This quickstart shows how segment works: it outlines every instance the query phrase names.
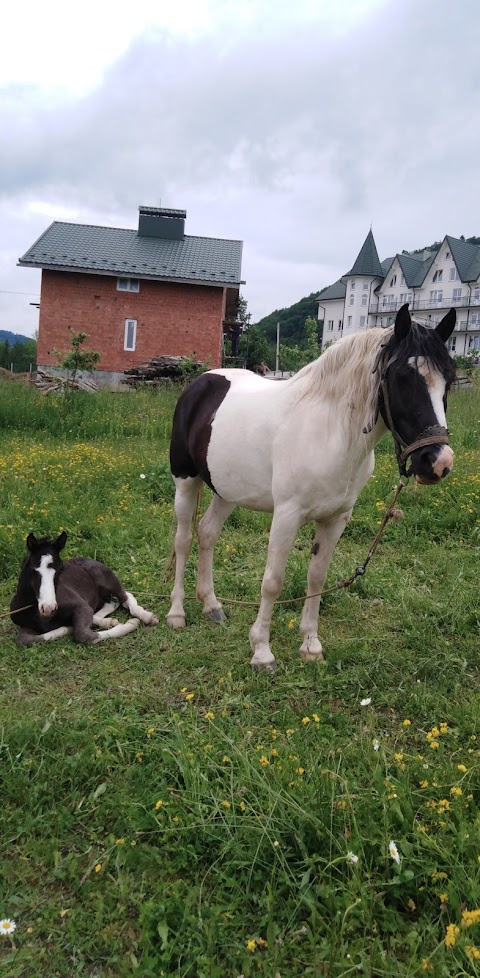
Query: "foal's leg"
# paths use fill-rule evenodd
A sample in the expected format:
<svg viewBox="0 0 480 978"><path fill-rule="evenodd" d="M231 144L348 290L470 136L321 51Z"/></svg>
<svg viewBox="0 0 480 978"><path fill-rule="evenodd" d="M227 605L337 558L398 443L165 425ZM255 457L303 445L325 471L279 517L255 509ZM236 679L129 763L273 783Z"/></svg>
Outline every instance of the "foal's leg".
<svg viewBox="0 0 480 978"><path fill-rule="evenodd" d="M268 670L276 669L275 659L271 652L269 643L270 631L270 624L274 603L282 587L285 568L289 552L294 542L300 524L299 513L274 511L269 540L267 563L262 582L261 601L256 621L250 630L250 643L254 654L251 660L251 665L256 668L264 668Z"/></svg>
<svg viewBox="0 0 480 978"><path fill-rule="evenodd" d="M103 628L111 628L119 624L116 618L109 617L112 611L115 611L118 607L120 603L116 600L108 602L93 615L93 625Z"/></svg>
<svg viewBox="0 0 480 978"><path fill-rule="evenodd" d="M204 602L203 614L213 621L223 621L225 617L222 607L214 592L213 573L213 553L215 544L220 534L223 524L237 504L227 502L215 494L210 504L198 527L198 565L196 597Z"/></svg>
<svg viewBox="0 0 480 978"><path fill-rule="evenodd" d="M73 630L71 626L61 626L44 633L37 633L25 628L21 628L17 634L16 640L18 644L25 645L31 645L38 642L52 641L56 639L63 638L71 634Z"/></svg>
<svg viewBox="0 0 480 978"><path fill-rule="evenodd" d="M304 605L300 627L303 640L300 650L301 657L306 660L323 659L322 646L318 638L318 623L319 609L321 597L319 592L323 589L333 551L344 529L350 518L352 510L347 513L327 522L317 522L314 543L312 549L312 555L309 565L307 583L307 598Z"/></svg>
<svg viewBox="0 0 480 978"><path fill-rule="evenodd" d="M177 522L177 526L175 538L175 581L171 596L171 606L166 618L168 624L175 628L185 627L184 596L184 572L186 561L190 552L193 537L192 526L193 517L202 480L198 477L184 479L176 478L175 511Z"/></svg>

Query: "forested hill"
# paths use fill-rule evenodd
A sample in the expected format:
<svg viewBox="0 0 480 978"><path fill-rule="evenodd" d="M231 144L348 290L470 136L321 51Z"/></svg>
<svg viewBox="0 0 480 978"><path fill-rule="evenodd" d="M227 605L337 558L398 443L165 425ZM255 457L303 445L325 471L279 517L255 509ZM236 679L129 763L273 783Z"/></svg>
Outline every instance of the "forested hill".
<svg viewBox="0 0 480 978"><path fill-rule="evenodd" d="M256 323L255 327L261 329L269 342L275 342L277 324L279 321L282 341L289 345L293 345L304 340L305 334L305 320L309 317L318 318L318 290L301 299L290 307L274 311Z"/></svg>
<svg viewBox="0 0 480 978"><path fill-rule="evenodd" d="M0 329L0 342L4 342L6 341L12 346L18 343L23 343L32 338L24 335L12 332L12 331Z"/></svg>

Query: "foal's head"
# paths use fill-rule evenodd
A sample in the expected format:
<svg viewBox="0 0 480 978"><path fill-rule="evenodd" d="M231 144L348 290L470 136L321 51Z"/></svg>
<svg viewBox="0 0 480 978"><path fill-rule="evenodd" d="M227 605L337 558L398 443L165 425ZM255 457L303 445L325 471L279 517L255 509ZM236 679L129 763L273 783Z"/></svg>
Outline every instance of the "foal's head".
<svg viewBox="0 0 480 978"><path fill-rule="evenodd" d="M33 533L29 534L26 541L28 552L24 567L29 575L29 580L38 604L38 610L41 617L48 618L57 610L56 589L59 574L63 566L60 553L65 545L67 534L63 531L54 541L47 538L37 539Z"/></svg>
<svg viewBox="0 0 480 978"><path fill-rule="evenodd" d="M380 395L380 410L385 423L392 430L398 453L403 450L403 462L411 461L412 470L417 482L425 484L436 483L448 475L453 466L453 452L449 445L446 418L447 393L455 377L455 366L445 345L455 327L456 311L450 310L435 329L429 329L411 320L407 303L397 313L393 332L385 348L380 367L384 379Z"/></svg>

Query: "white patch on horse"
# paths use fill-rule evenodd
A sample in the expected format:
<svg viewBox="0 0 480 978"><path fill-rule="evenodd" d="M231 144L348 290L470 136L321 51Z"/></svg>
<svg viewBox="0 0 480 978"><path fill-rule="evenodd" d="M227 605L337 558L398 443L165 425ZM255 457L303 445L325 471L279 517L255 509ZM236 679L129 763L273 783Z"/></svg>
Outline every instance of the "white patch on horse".
<svg viewBox="0 0 480 978"><path fill-rule="evenodd" d="M432 367L424 357L410 357L408 363L413 366L424 379L428 390L438 425L447 428L447 423L444 405L444 400L446 387L445 380L441 374ZM440 446L440 451L432 467L434 473L440 480L447 469L449 472L453 468L454 453L449 445Z"/></svg>
<svg viewBox="0 0 480 978"><path fill-rule="evenodd" d="M42 556L37 571L41 579L38 601L38 607L40 614L44 617L49 617L57 608L57 603L54 583L55 573L51 556L47 554Z"/></svg>

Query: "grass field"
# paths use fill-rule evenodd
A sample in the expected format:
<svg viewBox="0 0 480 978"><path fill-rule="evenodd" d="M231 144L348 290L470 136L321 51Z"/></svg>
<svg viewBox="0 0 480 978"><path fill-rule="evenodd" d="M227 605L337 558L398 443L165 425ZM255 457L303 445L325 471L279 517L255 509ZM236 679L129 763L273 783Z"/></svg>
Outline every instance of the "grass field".
<svg viewBox="0 0 480 978"><path fill-rule="evenodd" d="M247 631L256 611L231 605L226 624L203 623L199 604L188 600L188 628L176 634L164 624L170 584L161 580L172 537L172 488L166 459L175 392L81 395L65 400L42 398L23 386L0 385L0 610L5 613L15 587L28 531L51 535L68 530L67 557L82 553L110 563L144 606L159 613L160 625L90 648L64 641L27 648L15 645L15 630L8 617L0 618L0 693L1 803L0 918L14 920L16 932L0 935L0 975L10 978L133 978L229 978L369 975L390 977L480 975L480 702L479 698L480 456L480 389L461 390L450 397L449 418L456 463L452 476L438 488L407 486L401 497L404 519L389 527L366 576L349 590L326 598L320 613L325 664L300 662L299 605L276 608L271 638L279 669L275 675L252 674ZM222 596L257 600L264 565L269 518L238 510L228 520L216 554L217 591ZM376 473L365 489L332 561L328 584L348 574L365 557L397 478L391 441L386 438L378 451ZM306 528L289 559L283 598L303 595L312 533ZM194 596L194 553L187 574L188 595Z"/></svg>

